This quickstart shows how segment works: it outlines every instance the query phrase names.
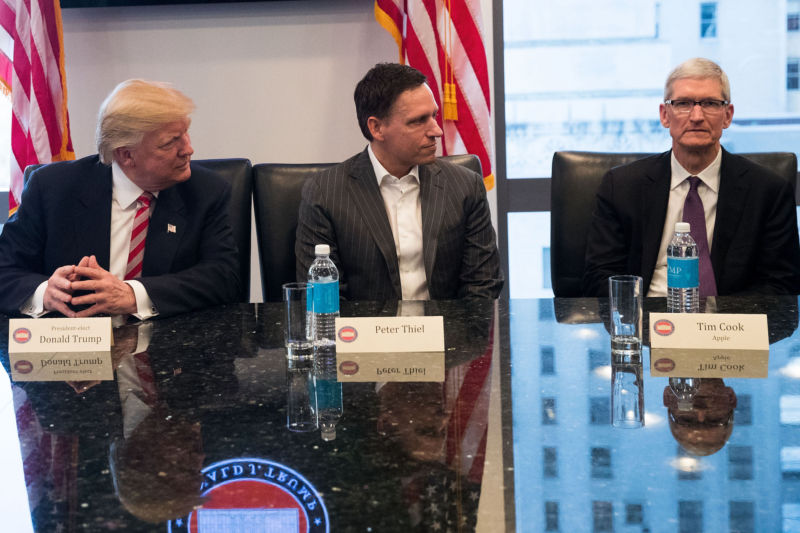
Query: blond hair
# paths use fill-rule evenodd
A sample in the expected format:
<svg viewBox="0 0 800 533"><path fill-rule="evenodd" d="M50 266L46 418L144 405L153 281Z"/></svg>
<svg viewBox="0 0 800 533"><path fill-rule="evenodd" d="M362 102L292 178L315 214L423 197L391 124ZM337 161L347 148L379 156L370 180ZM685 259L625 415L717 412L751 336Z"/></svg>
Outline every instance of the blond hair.
<svg viewBox="0 0 800 533"><path fill-rule="evenodd" d="M135 79L131 79L118 84L101 105L98 117L96 133L96 144L101 161L106 164L112 164L114 151L118 148L135 146L141 142L144 135L168 123L188 118L195 106L191 99L167 83Z"/></svg>
<svg viewBox="0 0 800 533"><path fill-rule="evenodd" d="M682 79L712 79L717 80L720 84L722 96L723 100L730 101L730 85L728 77L718 64L706 58L693 58L683 62L674 69L669 75L665 83L664 96L665 100L670 99L672 95L672 88L675 81Z"/></svg>

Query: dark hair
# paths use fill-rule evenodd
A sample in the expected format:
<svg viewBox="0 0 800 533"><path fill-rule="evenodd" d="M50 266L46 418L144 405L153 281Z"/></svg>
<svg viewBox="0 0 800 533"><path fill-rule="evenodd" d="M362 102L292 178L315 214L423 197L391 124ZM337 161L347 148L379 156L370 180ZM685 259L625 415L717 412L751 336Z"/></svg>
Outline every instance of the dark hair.
<svg viewBox="0 0 800 533"><path fill-rule="evenodd" d="M392 106L402 92L426 84L427 77L419 71L411 67L395 63L379 63L369 70L357 85L354 92L354 98L359 126L363 134L369 141L373 140L366 122L371 115L382 120L387 117Z"/></svg>

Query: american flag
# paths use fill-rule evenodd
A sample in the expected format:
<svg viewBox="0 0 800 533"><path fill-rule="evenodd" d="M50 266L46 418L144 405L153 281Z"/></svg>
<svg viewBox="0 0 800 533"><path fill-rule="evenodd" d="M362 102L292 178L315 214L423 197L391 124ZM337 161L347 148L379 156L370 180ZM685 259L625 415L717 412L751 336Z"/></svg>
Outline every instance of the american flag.
<svg viewBox="0 0 800 533"><path fill-rule="evenodd" d="M26 165L75 159L70 137L60 4L60 0L0 0L0 91L12 97L11 141L12 149L9 200L9 214L14 214L19 204L23 186L23 175Z"/></svg>
<svg viewBox="0 0 800 533"><path fill-rule="evenodd" d="M486 52L483 44L480 0L375 0L374 8L376 20L393 36L398 46L400 63L408 64L426 75L441 112L438 120L444 132L442 147L443 155L469 153L478 155L481 163L487 190L492 190L494 186L492 167L493 152L492 145L490 92Z"/></svg>

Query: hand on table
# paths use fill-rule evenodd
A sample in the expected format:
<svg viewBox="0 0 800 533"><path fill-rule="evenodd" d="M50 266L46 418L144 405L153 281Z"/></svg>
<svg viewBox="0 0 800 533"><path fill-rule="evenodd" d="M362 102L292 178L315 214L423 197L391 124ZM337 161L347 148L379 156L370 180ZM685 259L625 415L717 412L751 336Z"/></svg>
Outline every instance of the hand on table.
<svg viewBox="0 0 800 533"><path fill-rule="evenodd" d="M76 265L67 265L57 268L48 280L43 299L44 309L50 311L56 311L68 317L75 317L76 313L70 306L74 289L72 284L79 279L76 269L79 267L85 267L89 265L89 258L85 257Z"/></svg>
<svg viewBox="0 0 800 533"><path fill-rule="evenodd" d="M87 308L67 316L86 317L104 313L109 315L132 314L137 311L135 295L131 286L115 277L97 263L96 257L93 255L89 257L86 265L80 264L74 268L74 272L79 277L80 281L71 282L72 291L86 291L90 293L71 298L72 305L91 305Z"/></svg>

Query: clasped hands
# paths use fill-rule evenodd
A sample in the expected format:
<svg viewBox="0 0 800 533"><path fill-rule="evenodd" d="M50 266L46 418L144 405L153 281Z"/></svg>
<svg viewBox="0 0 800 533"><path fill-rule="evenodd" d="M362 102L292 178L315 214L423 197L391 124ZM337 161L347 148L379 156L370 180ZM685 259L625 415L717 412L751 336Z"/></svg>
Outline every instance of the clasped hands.
<svg viewBox="0 0 800 533"><path fill-rule="evenodd" d="M77 265L66 265L58 268L48 280L43 299L44 309L62 313L66 318L86 317L102 314L114 315L135 313L137 309L135 295L131 286L113 275L98 264L95 255L81 258ZM72 306L82 306L89 305L86 309L75 311ZM73 293L86 290L86 294L73 297Z"/></svg>

